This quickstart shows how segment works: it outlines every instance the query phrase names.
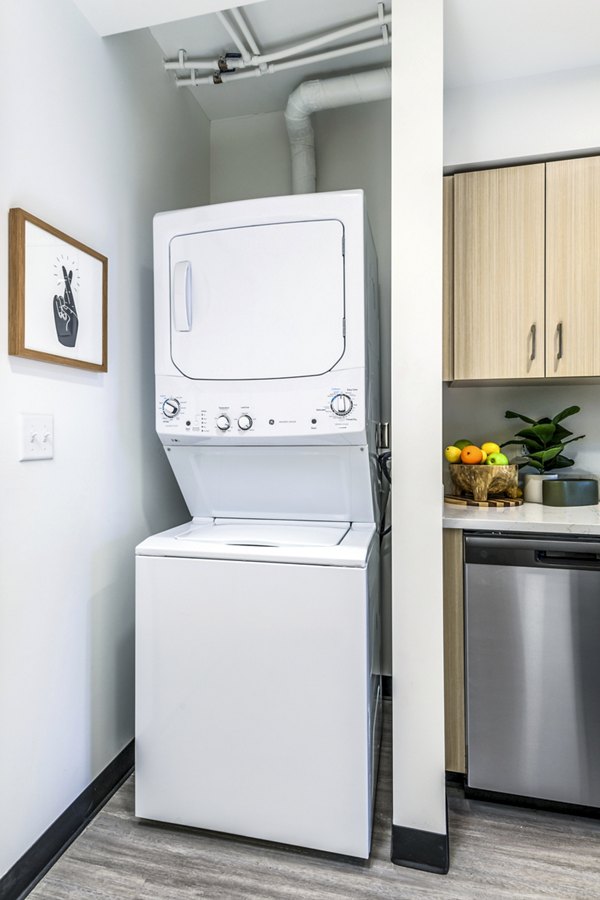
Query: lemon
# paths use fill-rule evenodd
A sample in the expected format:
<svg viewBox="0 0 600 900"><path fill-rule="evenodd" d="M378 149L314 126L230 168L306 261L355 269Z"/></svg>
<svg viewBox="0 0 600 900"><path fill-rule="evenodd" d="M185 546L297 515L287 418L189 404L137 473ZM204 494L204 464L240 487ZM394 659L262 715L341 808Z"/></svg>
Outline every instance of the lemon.
<svg viewBox="0 0 600 900"><path fill-rule="evenodd" d="M498 453L502 451L500 447L497 443L489 441L481 445L481 448L485 453L488 456L493 453Z"/></svg>
<svg viewBox="0 0 600 900"><path fill-rule="evenodd" d="M481 447L481 451L483 455L481 462L482 464L486 462L487 456L487 452L482 448Z"/></svg>
<svg viewBox="0 0 600 900"><path fill-rule="evenodd" d="M450 463L455 463L459 461L461 456L461 449L454 445L450 445L445 448L444 453L446 460Z"/></svg>

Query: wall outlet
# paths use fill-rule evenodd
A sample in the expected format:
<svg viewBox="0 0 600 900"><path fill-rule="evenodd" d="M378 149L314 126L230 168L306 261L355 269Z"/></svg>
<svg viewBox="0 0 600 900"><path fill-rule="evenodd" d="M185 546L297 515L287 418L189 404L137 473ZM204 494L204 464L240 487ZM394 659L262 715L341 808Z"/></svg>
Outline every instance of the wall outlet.
<svg viewBox="0 0 600 900"><path fill-rule="evenodd" d="M44 414L20 414L20 461L29 461L53 458L54 439L53 428L53 416Z"/></svg>

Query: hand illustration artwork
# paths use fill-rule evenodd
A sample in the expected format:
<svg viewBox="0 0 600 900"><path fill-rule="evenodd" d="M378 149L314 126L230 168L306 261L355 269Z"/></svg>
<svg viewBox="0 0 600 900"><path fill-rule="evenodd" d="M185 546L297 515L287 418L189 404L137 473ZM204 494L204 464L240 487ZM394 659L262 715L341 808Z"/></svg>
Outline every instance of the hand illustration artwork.
<svg viewBox="0 0 600 900"><path fill-rule="evenodd" d="M74 347L76 343L78 330L78 317L71 285L73 274L72 270L67 273L65 266L61 266L65 284L64 296L55 295L53 299L53 304L54 318L57 336L59 341L63 346L70 347Z"/></svg>

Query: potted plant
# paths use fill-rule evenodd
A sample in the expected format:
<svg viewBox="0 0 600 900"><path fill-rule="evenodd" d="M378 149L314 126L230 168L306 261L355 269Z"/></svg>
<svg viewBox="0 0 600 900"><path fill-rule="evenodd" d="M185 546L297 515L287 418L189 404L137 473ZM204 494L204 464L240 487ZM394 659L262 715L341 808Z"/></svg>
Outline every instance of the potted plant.
<svg viewBox="0 0 600 900"><path fill-rule="evenodd" d="M536 474L525 475L524 492L524 499L530 502L542 503L542 479L558 476L551 471L573 466L575 461L562 453L566 445L583 438L585 434L575 437L562 423L567 418L579 412L580 406L572 406L565 409L552 418L543 417L536 420L510 410L504 412L507 419L519 419L526 423L526 427L517 432L513 439L504 442L502 446L519 445L522 449L522 455L513 461L521 468L529 466L536 470Z"/></svg>

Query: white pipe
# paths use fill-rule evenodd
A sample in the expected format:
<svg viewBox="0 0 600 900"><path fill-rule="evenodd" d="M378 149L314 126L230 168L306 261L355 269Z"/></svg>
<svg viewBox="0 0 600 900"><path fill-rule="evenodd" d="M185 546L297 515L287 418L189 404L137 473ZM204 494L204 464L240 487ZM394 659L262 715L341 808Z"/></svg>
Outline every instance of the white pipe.
<svg viewBox="0 0 600 900"><path fill-rule="evenodd" d="M218 73L221 81L215 81L214 74L197 77L194 72L188 77L176 77L175 82L177 87L192 87L204 85L221 86L227 82L241 80L249 78L262 76L263 72L257 68L250 68L242 71L228 72L224 72Z"/></svg>
<svg viewBox="0 0 600 900"><path fill-rule="evenodd" d="M194 70L205 69L214 72L218 71L219 67L219 60L215 59L187 59L182 63L170 60L164 62L164 66L165 70L174 70L189 69ZM245 65L243 60L235 60L235 65L242 67Z"/></svg>
<svg viewBox="0 0 600 900"><path fill-rule="evenodd" d="M290 57L305 51L360 32L366 30L380 26L381 22L380 18L376 17L370 19L355 23L325 34L315 38L287 48L262 55L259 60L252 60L253 64L257 64L260 62L270 62ZM383 22L387 23L392 21L392 17L391 13L384 16Z"/></svg>
<svg viewBox="0 0 600 900"><path fill-rule="evenodd" d="M215 82L212 75L198 78L193 74L189 77L177 77L175 81L176 86L196 86L204 84L213 85L273 73L284 70L301 67L315 62L339 57L362 50L367 50L384 44L384 40L380 37L375 39L346 47L339 48L299 59L268 64L260 68L248 68L243 71L220 72L220 81ZM193 70L200 69L200 65L196 66L192 65L193 60L189 60L189 66L183 66ZM235 61L235 66L244 69L243 61Z"/></svg>
<svg viewBox="0 0 600 900"><path fill-rule="evenodd" d="M217 11L216 15L235 44L242 55L243 60L248 64L251 62L251 55L248 49L234 25L229 20L224 12Z"/></svg>
<svg viewBox="0 0 600 900"><path fill-rule="evenodd" d="M316 111L389 98L391 94L391 68L384 68L323 80L313 80L302 83L290 95L285 112L285 118L290 144L292 168L293 193L313 193L316 189L316 173L314 135L310 117L312 113Z"/></svg>
<svg viewBox="0 0 600 900"><path fill-rule="evenodd" d="M342 56L375 48L384 44L383 38L379 37L374 39L327 51L298 59L289 60L269 65L269 72L275 72L298 67L320 61L338 58Z"/></svg>
<svg viewBox="0 0 600 900"><path fill-rule="evenodd" d="M251 57L239 33L224 13L218 13L219 19L242 54L242 60L230 60L237 69L253 66L260 67L263 73L276 71L284 67L280 64L274 67L265 65L275 61L284 60L303 52L375 27L381 27L381 36L375 39L359 43L290 61L284 68L291 68L313 62L333 58L388 43L390 38L387 27L392 18L391 13L385 15L382 3L378 4L379 13L377 17L361 21L324 34L304 42L271 53L261 54L252 34L239 9L232 9L231 12L235 17L253 53ZM199 59L188 58L182 50L178 59L165 61L164 66L166 70L197 69L218 69L219 60Z"/></svg>
<svg viewBox="0 0 600 900"><path fill-rule="evenodd" d="M231 13L233 16L254 57L260 57L260 50L247 22L246 21L241 10L237 8L232 8Z"/></svg>

